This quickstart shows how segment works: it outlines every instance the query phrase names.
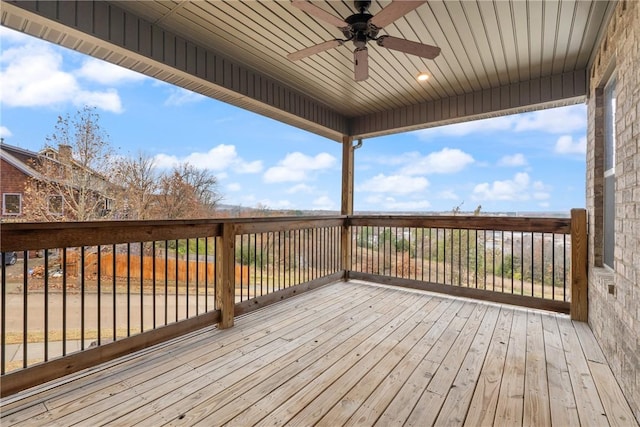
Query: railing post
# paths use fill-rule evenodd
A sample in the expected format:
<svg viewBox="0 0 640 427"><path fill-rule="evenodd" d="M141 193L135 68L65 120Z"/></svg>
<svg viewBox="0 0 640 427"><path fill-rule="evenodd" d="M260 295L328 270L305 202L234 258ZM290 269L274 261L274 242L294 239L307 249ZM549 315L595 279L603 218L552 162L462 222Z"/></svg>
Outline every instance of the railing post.
<svg viewBox="0 0 640 427"><path fill-rule="evenodd" d="M221 329L232 327L234 323L235 293L235 224L225 222L222 226L222 236L218 236L216 239L217 252L216 250L216 306L221 312L220 320L218 326Z"/></svg>
<svg viewBox="0 0 640 427"><path fill-rule="evenodd" d="M588 322L588 258L587 217L585 209L571 209L571 305L570 312L572 320Z"/></svg>
<svg viewBox="0 0 640 427"><path fill-rule="evenodd" d="M352 267L351 264L351 235L350 218L345 218L342 226L341 237L341 257L342 267L344 271L344 279L345 281L349 280L349 273Z"/></svg>

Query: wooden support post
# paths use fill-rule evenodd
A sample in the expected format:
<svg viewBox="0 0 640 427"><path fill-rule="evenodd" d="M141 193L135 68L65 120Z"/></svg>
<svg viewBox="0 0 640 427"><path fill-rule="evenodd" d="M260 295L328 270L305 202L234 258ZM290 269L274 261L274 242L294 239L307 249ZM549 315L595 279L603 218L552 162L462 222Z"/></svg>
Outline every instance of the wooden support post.
<svg viewBox="0 0 640 427"><path fill-rule="evenodd" d="M218 326L221 329L232 327L234 323L235 293L235 225L232 223L223 223L222 235L216 238L217 251L216 252L216 306L221 312L220 320Z"/></svg>
<svg viewBox="0 0 640 427"><path fill-rule="evenodd" d="M353 203L354 181L354 158L353 137L343 136L342 165L342 187L341 210L341 215L353 215Z"/></svg>
<svg viewBox="0 0 640 427"><path fill-rule="evenodd" d="M341 215L353 215L354 170L354 157L353 138L345 135L342 142L343 146L342 155L342 182ZM341 239L341 256L342 268L344 271L344 281L348 280L349 271L351 270L351 231L348 217L346 218L342 228Z"/></svg>
<svg viewBox="0 0 640 427"><path fill-rule="evenodd" d="M588 260L587 215L585 209L571 209L571 306L570 311L571 319L579 321L588 322Z"/></svg>

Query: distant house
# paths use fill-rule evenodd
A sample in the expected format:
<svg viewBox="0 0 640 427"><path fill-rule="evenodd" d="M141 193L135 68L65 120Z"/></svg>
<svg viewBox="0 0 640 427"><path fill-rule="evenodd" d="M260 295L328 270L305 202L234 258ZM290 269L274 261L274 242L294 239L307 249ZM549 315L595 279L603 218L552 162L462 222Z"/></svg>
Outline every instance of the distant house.
<svg viewBox="0 0 640 427"><path fill-rule="evenodd" d="M57 148L47 147L38 153L7 144L3 140L0 144L0 189L2 209L1 214L2 221L42 220L46 216L34 217L35 206L28 206L37 204L40 210L44 209L49 220L61 219L70 220L78 219L73 209L64 208L72 205L71 199L78 199L79 187L75 182L81 171L88 172L72 158L71 146L62 145ZM112 213L114 202L112 196L114 185L94 170L84 174L91 180L91 184L84 187L91 188L92 209L95 217L105 217ZM32 181L41 189L37 194L38 200L29 200L27 192Z"/></svg>

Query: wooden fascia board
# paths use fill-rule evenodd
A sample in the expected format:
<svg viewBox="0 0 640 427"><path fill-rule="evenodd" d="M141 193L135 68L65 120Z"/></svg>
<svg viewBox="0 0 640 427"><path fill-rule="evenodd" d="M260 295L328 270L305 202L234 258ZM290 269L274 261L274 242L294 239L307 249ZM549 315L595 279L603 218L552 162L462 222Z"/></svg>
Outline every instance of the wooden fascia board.
<svg viewBox="0 0 640 427"><path fill-rule="evenodd" d="M359 117L353 119L350 126L351 132L354 138L372 137L438 126L466 121L486 118L584 102L586 98L586 68L576 71L550 76L451 97Z"/></svg>

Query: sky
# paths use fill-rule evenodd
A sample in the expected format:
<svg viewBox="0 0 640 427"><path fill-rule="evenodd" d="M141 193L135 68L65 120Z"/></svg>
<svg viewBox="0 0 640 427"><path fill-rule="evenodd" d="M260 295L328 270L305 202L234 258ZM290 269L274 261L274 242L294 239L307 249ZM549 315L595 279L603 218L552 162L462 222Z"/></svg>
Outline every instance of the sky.
<svg viewBox="0 0 640 427"><path fill-rule="evenodd" d="M112 147L122 156L132 156L142 153L154 158L158 170L169 169L178 163L187 162L197 167L210 169L218 179L218 190L225 204L293 210L340 210L341 174L341 144L317 135L194 93L0 26L0 135L8 144L35 151L44 147L60 115L72 115L86 105L95 107ZM585 206L586 105L572 106L451 125L364 140L362 147L355 152L354 211L447 212L457 207L468 212L481 205L482 212L564 212Z"/></svg>

